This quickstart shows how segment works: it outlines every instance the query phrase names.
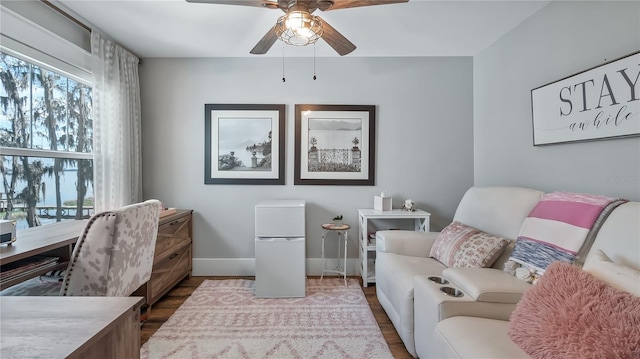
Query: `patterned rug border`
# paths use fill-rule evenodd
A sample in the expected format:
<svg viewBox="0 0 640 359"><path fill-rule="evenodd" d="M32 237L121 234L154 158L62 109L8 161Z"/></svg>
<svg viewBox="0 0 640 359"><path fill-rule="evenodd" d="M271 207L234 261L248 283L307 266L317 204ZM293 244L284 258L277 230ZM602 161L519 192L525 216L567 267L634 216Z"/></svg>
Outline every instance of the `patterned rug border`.
<svg viewBox="0 0 640 359"><path fill-rule="evenodd" d="M256 298L253 294L256 281L247 279L208 279L203 281L176 311L151 337L141 348L141 359L185 358L301 358L393 358L357 279L349 278L346 288L341 278L307 278L306 297L298 298Z"/></svg>

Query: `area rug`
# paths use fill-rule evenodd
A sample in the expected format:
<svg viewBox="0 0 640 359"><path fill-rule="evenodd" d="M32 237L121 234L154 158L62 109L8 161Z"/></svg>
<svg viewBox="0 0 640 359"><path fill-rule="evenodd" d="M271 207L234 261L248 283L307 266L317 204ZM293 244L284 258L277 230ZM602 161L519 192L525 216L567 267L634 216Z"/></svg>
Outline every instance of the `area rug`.
<svg viewBox="0 0 640 359"><path fill-rule="evenodd" d="M257 299L253 294L255 281L241 279L204 281L193 293L141 348L141 359L184 358L244 358L248 359L325 358L337 359L342 358L393 358L357 280L349 279L346 288L342 279L326 278L321 279L307 279L306 298Z"/></svg>

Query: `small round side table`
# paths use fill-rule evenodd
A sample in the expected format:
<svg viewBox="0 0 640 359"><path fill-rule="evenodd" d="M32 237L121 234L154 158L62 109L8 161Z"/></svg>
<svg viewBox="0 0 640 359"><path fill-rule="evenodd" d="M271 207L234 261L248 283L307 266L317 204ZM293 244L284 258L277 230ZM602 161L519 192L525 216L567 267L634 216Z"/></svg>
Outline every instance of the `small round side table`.
<svg viewBox="0 0 640 359"><path fill-rule="evenodd" d="M344 280L345 286L347 286L346 270L347 256L348 232L351 226L347 224L338 225L332 224L322 224L322 266L321 281L325 273L335 273L343 276ZM337 258L338 262L335 268L331 269L325 269L325 240L327 232L335 232L338 238L338 249ZM340 268L340 239L342 239L344 243L344 256L342 268Z"/></svg>

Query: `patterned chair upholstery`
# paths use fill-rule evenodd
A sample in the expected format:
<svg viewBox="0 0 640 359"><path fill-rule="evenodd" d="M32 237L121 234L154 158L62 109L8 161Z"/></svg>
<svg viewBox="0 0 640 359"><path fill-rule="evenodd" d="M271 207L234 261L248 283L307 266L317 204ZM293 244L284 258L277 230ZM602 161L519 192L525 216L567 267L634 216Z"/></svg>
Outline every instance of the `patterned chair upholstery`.
<svg viewBox="0 0 640 359"><path fill-rule="evenodd" d="M128 296L150 279L153 263L161 203L157 200L149 200L144 202L125 206L116 210L102 212L92 216L79 238L74 249L62 283L56 281L52 282L43 281L38 277L3 290L0 295L29 296L55 295L72 296Z"/></svg>

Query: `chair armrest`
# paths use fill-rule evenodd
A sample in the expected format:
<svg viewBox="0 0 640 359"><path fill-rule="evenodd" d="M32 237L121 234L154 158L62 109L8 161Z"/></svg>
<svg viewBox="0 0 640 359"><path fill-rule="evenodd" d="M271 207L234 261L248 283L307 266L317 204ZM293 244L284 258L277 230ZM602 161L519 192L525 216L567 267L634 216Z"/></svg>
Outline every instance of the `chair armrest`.
<svg viewBox="0 0 640 359"><path fill-rule="evenodd" d="M491 268L448 268L443 271L443 276L456 286L473 298L476 302L484 302L514 304L518 303L522 296L531 286L531 285L502 270Z"/></svg>
<svg viewBox="0 0 640 359"><path fill-rule="evenodd" d="M434 242L439 232L427 232L404 230L387 230L385 231L378 231L376 234L376 250L380 252L393 253L417 257L429 257L429 253Z"/></svg>

